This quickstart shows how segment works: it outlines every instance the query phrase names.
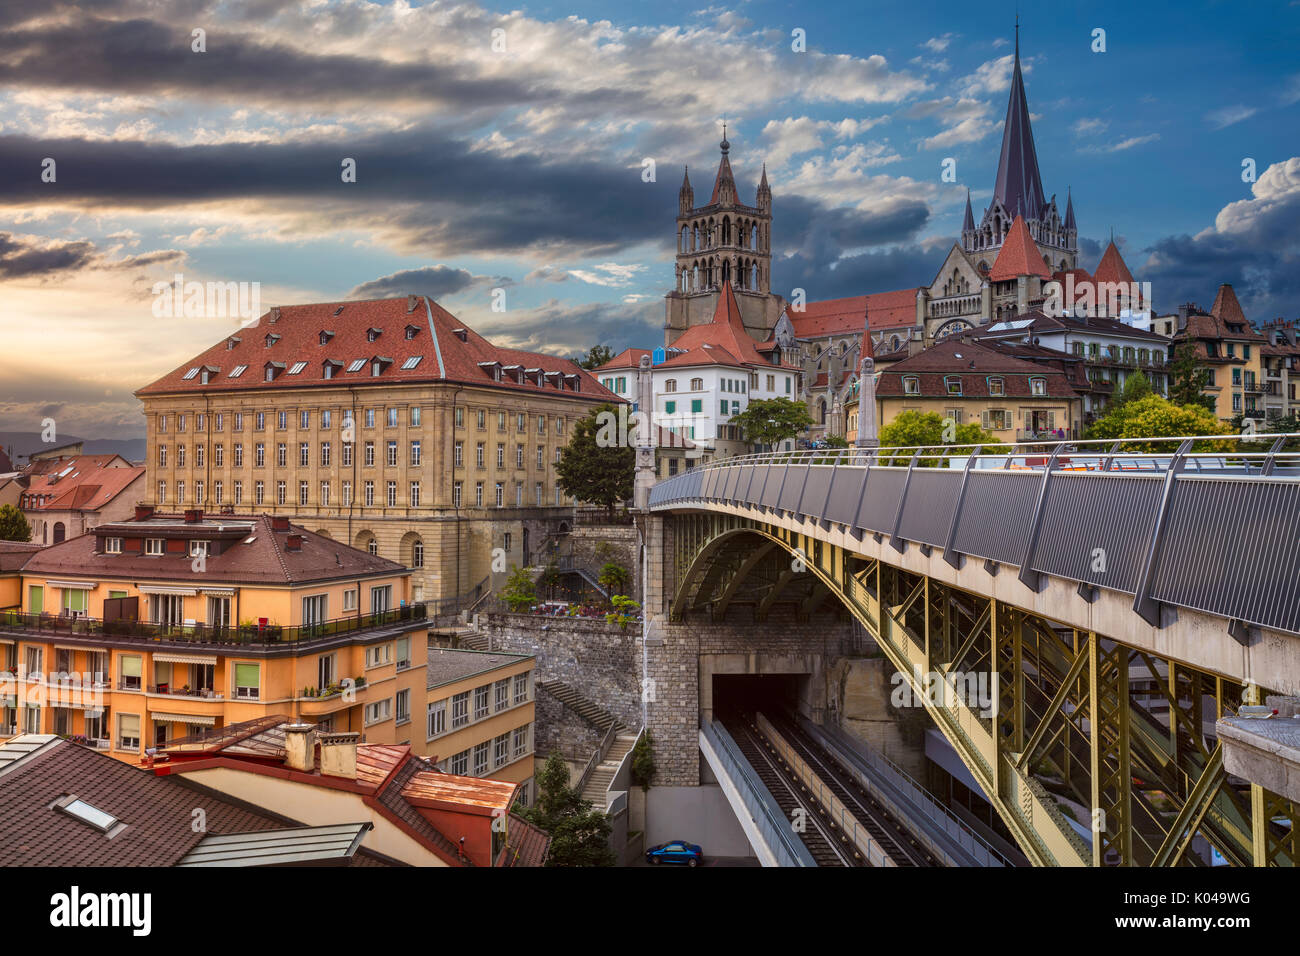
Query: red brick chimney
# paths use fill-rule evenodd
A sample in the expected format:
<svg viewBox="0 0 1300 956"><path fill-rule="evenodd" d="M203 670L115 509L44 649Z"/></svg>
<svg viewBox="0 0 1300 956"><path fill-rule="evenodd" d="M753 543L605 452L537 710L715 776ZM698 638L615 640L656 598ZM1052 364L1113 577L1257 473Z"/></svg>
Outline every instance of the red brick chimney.
<svg viewBox="0 0 1300 956"><path fill-rule="evenodd" d="M289 518L280 516L272 516L271 521L272 531L279 532L285 532L289 531L290 525Z"/></svg>
<svg viewBox="0 0 1300 956"><path fill-rule="evenodd" d="M297 552L302 550L303 536L299 534L289 534L286 539L285 547L287 551Z"/></svg>
<svg viewBox="0 0 1300 956"><path fill-rule="evenodd" d="M154 513L154 507L151 505L137 505L135 508L135 521L141 521L150 518Z"/></svg>
<svg viewBox="0 0 1300 956"><path fill-rule="evenodd" d="M187 523L197 523L202 521L203 515L203 511L200 509L186 509L184 513L184 521Z"/></svg>

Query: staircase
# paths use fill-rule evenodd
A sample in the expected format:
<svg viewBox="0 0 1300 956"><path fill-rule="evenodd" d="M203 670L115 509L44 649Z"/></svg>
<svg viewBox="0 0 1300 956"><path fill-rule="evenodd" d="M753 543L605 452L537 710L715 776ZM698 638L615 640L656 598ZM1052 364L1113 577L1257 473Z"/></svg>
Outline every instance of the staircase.
<svg viewBox="0 0 1300 956"><path fill-rule="evenodd" d="M489 650L489 638L487 634L471 629L458 633L458 645L460 649L466 649L484 651Z"/></svg>
<svg viewBox="0 0 1300 956"><path fill-rule="evenodd" d="M589 699L564 682L555 680L538 680L535 685L540 689L545 691L601 731L606 733L613 725L624 726L612 714Z"/></svg>
<svg viewBox="0 0 1300 956"><path fill-rule="evenodd" d="M618 734L612 744L605 758L591 773L582 793L583 799L592 803L595 807L604 809L606 801L606 792L620 765L635 743L638 734L629 732L624 734Z"/></svg>

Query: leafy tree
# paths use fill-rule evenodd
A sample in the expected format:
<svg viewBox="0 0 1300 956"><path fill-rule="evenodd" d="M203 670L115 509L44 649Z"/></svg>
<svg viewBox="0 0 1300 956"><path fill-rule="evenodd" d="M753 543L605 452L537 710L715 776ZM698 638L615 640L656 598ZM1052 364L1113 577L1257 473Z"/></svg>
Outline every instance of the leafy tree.
<svg viewBox="0 0 1300 956"><path fill-rule="evenodd" d="M985 431L975 421L959 425L943 418L936 412L903 411L881 429L879 435L881 450L922 446L934 448L936 454L945 446L984 445L983 453L989 453L1003 450L994 435ZM943 463L936 459L924 459L917 462L918 467L937 467ZM906 464L910 454L887 460L886 464Z"/></svg>
<svg viewBox="0 0 1300 956"><path fill-rule="evenodd" d="M630 576L627 569L613 562L607 562L602 568L598 576L598 583L608 592L625 592Z"/></svg>
<svg viewBox="0 0 1300 956"><path fill-rule="evenodd" d="M1194 346L1189 343L1176 348L1173 360L1168 367L1170 377L1169 398L1172 403L1179 406L1201 405L1213 413L1215 405L1213 396L1208 395L1205 390L1209 381L1209 371L1198 365Z"/></svg>
<svg viewBox="0 0 1300 956"><path fill-rule="evenodd" d="M27 542L31 539L31 528L23 512L12 505L7 504L0 507L0 540Z"/></svg>
<svg viewBox="0 0 1300 956"><path fill-rule="evenodd" d="M594 808L569 783L568 767L558 752L552 752L537 776L538 798L534 807L516 807L514 812L532 824L546 831L552 837L546 863L547 867L614 866L617 859L608 844L612 828L604 812Z"/></svg>
<svg viewBox="0 0 1300 956"><path fill-rule="evenodd" d="M1197 403L1181 406L1156 395L1149 396L1115 407L1105 416L1095 422L1088 431L1088 438L1105 439L1125 439L1122 450L1152 452L1170 452L1175 449L1169 441L1127 441L1131 439L1149 439L1218 434L1223 431L1223 425L1204 405ZM1234 443L1229 440L1215 442L1199 442L1194 447L1195 451L1231 451Z"/></svg>
<svg viewBox="0 0 1300 956"><path fill-rule="evenodd" d="M739 426L750 443L767 445L775 448L780 442L791 438L812 424L807 408L803 403L784 398L776 398L765 400L752 400L744 411L732 417L731 423Z"/></svg>
<svg viewBox="0 0 1300 956"><path fill-rule="evenodd" d="M511 611L516 613L527 611L537 600L536 588L533 579L526 569L512 565L512 569L501 596Z"/></svg>
<svg viewBox="0 0 1300 956"><path fill-rule="evenodd" d="M824 441L829 447L838 448L847 448L849 444L845 436L835 435L825 437Z"/></svg>
<svg viewBox="0 0 1300 956"><path fill-rule="evenodd" d="M598 344L590 348L585 356L575 356L572 360L581 367L590 371L612 360L614 356L612 349L602 344Z"/></svg>
<svg viewBox="0 0 1300 956"><path fill-rule="evenodd" d="M1153 393L1148 379L1142 372L1138 371L1128 376L1121 390L1112 403L1111 410L1129 402L1139 400Z"/></svg>
<svg viewBox="0 0 1300 956"><path fill-rule="evenodd" d="M554 590L561 584L561 574L553 562L547 564L540 575L537 581L537 587L549 596L553 594Z"/></svg>
<svg viewBox="0 0 1300 956"><path fill-rule="evenodd" d="M575 423L569 443L561 451L560 461L555 464L558 484L565 492L581 501L604 506L612 518L614 505L630 498L633 492L635 461L635 448L618 440L617 428L609 425L619 421L619 413L612 404L606 403L593 410L589 415ZM627 441L633 442L634 423L629 423Z"/></svg>
<svg viewBox="0 0 1300 956"><path fill-rule="evenodd" d="M614 610L606 614L606 622L619 624L621 630L626 630L629 624L633 623L640 608L639 604L625 595L614 595L611 600Z"/></svg>
<svg viewBox="0 0 1300 956"><path fill-rule="evenodd" d="M632 781L644 789L648 788L656 771L653 748L653 742L648 729L637 739L632 751L632 763L630 768Z"/></svg>

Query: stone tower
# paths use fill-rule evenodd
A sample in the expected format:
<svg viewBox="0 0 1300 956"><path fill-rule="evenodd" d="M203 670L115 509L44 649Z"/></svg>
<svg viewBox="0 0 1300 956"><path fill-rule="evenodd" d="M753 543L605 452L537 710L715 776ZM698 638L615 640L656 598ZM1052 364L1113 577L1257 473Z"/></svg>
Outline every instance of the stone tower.
<svg viewBox="0 0 1300 956"><path fill-rule="evenodd" d="M711 323L723 283L730 280L747 334L759 341L768 339L784 304L780 296L773 295L770 289L772 198L764 166L753 206L741 204L729 159L730 146L724 130L720 161L709 202L697 207L688 171L683 175L676 226L675 288L666 295L665 345L670 346L688 327Z"/></svg>

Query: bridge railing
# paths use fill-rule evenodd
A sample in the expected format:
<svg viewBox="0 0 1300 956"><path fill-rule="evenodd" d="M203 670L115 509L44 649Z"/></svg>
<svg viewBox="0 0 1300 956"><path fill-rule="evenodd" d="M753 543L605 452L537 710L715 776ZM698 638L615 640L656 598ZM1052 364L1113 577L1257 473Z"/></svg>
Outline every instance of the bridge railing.
<svg viewBox="0 0 1300 956"><path fill-rule="evenodd" d="M1018 568L1021 581L1038 591L1044 574L1077 582L1084 600L1095 600L1097 588L1134 595L1134 610L1156 627L1164 622L1162 606L1186 607L1228 619L1233 636L1245 644L1252 626L1300 633L1300 521L1300 433L1018 443L995 447L971 445L825 449L767 453L718 460L656 484L650 493L652 510L723 506L841 526L860 538L866 533L884 537L901 553L909 543L942 550L944 559L958 568L966 556Z"/></svg>

